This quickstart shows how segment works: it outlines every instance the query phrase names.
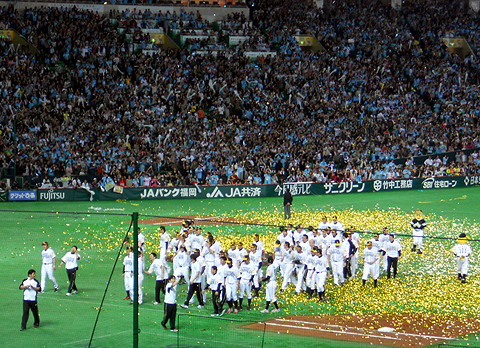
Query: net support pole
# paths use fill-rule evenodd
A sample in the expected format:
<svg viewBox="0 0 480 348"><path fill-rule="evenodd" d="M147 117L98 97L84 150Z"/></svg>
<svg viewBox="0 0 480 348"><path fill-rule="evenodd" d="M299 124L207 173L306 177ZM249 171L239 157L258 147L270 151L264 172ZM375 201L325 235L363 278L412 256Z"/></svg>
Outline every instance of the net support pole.
<svg viewBox="0 0 480 348"><path fill-rule="evenodd" d="M138 250L138 212L134 212L132 218L133 216L133 229L134 249L133 272L134 270L133 278L134 282L133 287L135 296L132 298L133 304L133 348L138 348L138 338L139 334L138 319L138 298L139 294L138 283L138 259L139 255Z"/></svg>

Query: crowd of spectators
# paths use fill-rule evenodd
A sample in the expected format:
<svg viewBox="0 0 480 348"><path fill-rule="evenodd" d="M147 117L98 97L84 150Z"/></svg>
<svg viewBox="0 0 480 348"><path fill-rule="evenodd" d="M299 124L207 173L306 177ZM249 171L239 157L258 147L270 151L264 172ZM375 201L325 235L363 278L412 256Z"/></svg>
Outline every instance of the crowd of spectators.
<svg viewBox="0 0 480 348"><path fill-rule="evenodd" d="M277 49L275 56L264 56L255 61L243 56L249 44L217 51L216 56L197 55L188 49L162 50L151 56L134 52L123 34L118 32L118 22L93 12L76 9L39 7L18 12L12 6L0 8L0 26L15 29L37 47L37 54L32 54L5 41L0 42L0 92L2 96L0 128L0 161L6 174L12 174L15 162L17 174L36 176L38 180L75 176L86 174L109 178L118 184L130 186L247 183L271 183L287 181L335 181L473 174L480 173L478 151L457 161L446 161L443 152L479 148L480 72L476 57L480 49L480 19L463 1L440 0L406 3L398 11L377 1L344 0L318 10L310 1L262 0L253 14L252 32L263 34L260 42ZM199 14L181 11L179 15L147 13L141 16L156 19L155 26L171 29L173 21L185 21L200 29L206 23ZM463 35L476 55L463 59L447 51L441 37ZM301 48L294 36L299 34L316 36L325 49L315 53ZM411 157L432 154L432 164L415 164ZM121 20L133 19L131 14L113 14ZM233 21L246 22L238 16Z"/></svg>

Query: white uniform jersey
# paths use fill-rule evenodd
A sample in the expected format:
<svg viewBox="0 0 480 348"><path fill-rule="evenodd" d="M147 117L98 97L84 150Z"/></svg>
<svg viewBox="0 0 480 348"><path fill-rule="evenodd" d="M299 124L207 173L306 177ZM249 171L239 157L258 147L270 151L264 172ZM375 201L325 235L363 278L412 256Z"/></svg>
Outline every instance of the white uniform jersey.
<svg viewBox="0 0 480 348"><path fill-rule="evenodd" d="M344 231L344 227L343 224L337 221L338 222L332 222L331 221L330 226L332 230L336 230L338 233L339 234Z"/></svg>
<svg viewBox="0 0 480 348"><path fill-rule="evenodd" d="M199 262L197 257L197 261L191 264L191 272L190 281L194 283L201 283L201 266Z"/></svg>
<svg viewBox="0 0 480 348"><path fill-rule="evenodd" d="M378 256L378 250L372 246L371 250L367 247L364 249L363 254L365 261L365 262L370 264L371 263L377 260Z"/></svg>
<svg viewBox="0 0 480 348"><path fill-rule="evenodd" d="M230 249L227 251L228 257L232 259L232 261L236 263L238 259L238 249L233 249L235 250Z"/></svg>
<svg viewBox="0 0 480 348"><path fill-rule="evenodd" d="M248 254L248 251L244 248L240 249L236 249L238 250L237 257L237 265L241 265L240 264L243 260L244 256Z"/></svg>
<svg viewBox="0 0 480 348"><path fill-rule="evenodd" d="M329 223L325 221L325 222L322 221L318 226L318 230L322 231L328 229L326 228L330 227L330 224Z"/></svg>
<svg viewBox="0 0 480 348"><path fill-rule="evenodd" d="M217 275L218 275L222 278L222 282L224 282L226 275L226 269L228 268L227 264L223 265L219 265L217 268Z"/></svg>
<svg viewBox="0 0 480 348"><path fill-rule="evenodd" d="M317 257L317 255L309 254L310 255L306 256L305 261L308 270L312 270L314 268L315 264L315 260Z"/></svg>
<svg viewBox="0 0 480 348"><path fill-rule="evenodd" d="M204 238L201 234L199 235L193 234L195 235L191 235L190 242L191 240L191 244L190 247L193 252L195 249L202 250L202 248L204 244L205 239Z"/></svg>
<svg viewBox="0 0 480 348"><path fill-rule="evenodd" d="M42 258L42 262L45 264L52 264L55 257L55 255L54 251L50 248L46 249L48 250L42 250L41 254Z"/></svg>
<svg viewBox="0 0 480 348"><path fill-rule="evenodd" d="M297 231L299 230L295 230L293 234L293 238L294 244L301 242L303 235L305 231L303 230Z"/></svg>
<svg viewBox="0 0 480 348"><path fill-rule="evenodd" d="M327 272L328 262L327 258L324 256L320 257L316 256L314 259L314 264L315 272Z"/></svg>
<svg viewBox="0 0 480 348"><path fill-rule="evenodd" d="M160 249L162 249L167 250L170 241L170 237L168 233L166 232L162 234L160 242Z"/></svg>
<svg viewBox="0 0 480 348"><path fill-rule="evenodd" d="M255 273L256 273L256 266L250 262L248 265L246 262L242 262L239 269L241 279L244 280L250 281Z"/></svg>
<svg viewBox="0 0 480 348"><path fill-rule="evenodd" d="M228 284L235 284L238 280L239 276L239 272L238 268L234 266L230 267L226 266L228 267L225 270L225 283Z"/></svg>
<svg viewBox="0 0 480 348"><path fill-rule="evenodd" d="M344 261L345 257L345 251L340 244L340 246L338 246L334 245L329 248L327 252L332 262L337 262Z"/></svg>
<svg viewBox="0 0 480 348"><path fill-rule="evenodd" d="M278 236L277 240L279 240L282 246L285 242L289 242L291 244L293 243L293 239L292 234L287 233L287 234L282 233Z"/></svg>
<svg viewBox="0 0 480 348"><path fill-rule="evenodd" d="M293 253L292 249L288 249L288 250L282 247L283 249L283 263L286 265L292 264L293 262Z"/></svg>
<svg viewBox="0 0 480 348"><path fill-rule="evenodd" d="M262 251L257 249L257 250L255 253L251 251L250 252L249 254L250 262L255 264L257 267L262 261Z"/></svg>
<svg viewBox="0 0 480 348"><path fill-rule="evenodd" d="M205 245L202 250L202 254L205 259L205 262L212 263L213 263L215 259L215 255L216 254L212 253L211 248L207 247L207 245Z"/></svg>
<svg viewBox="0 0 480 348"><path fill-rule="evenodd" d="M311 248L310 243L309 241L305 242L300 242L299 245L301 246L303 253L307 254L311 252Z"/></svg>
<svg viewBox="0 0 480 348"><path fill-rule="evenodd" d="M379 240L381 244L381 248L384 250L386 250L387 243L389 243L389 235L387 234L381 234L380 233Z"/></svg>
<svg viewBox="0 0 480 348"><path fill-rule="evenodd" d="M392 242L389 241L386 245L386 253L387 257L396 258L400 257L399 256L399 251L403 250L400 244L397 240L395 240Z"/></svg>
<svg viewBox="0 0 480 348"><path fill-rule="evenodd" d="M32 287L25 288L24 291L24 301L37 301L37 291L33 288L40 288L40 284L35 278L31 279L32 278L25 278L20 285L21 286L28 286L30 285Z"/></svg>
<svg viewBox="0 0 480 348"><path fill-rule="evenodd" d="M266 277L269 277L269 279L267 283L268 284L276 282L276 269L274 265L272 264L268 266L266 272Z"/></svg>
<svg viewBox="0 0 480 348"><path fill-rule="evenodd" d="M180 248L184 243L181 239L175 238L169 243L168 248L168 249L173 251L174 254L176 254Z"/></svg>
<svg viewBox="0 0 480 348"><path fill-rule="evenodd" d="M255 244L257 246L257 250L263 253L264 249L264 243L262 241L258 240L259 241L255 241L251 244Z"/></svg>
<svg viewBox="0 0 480 348"><path fill-rule="evenodd" d="M354 245L357 249L360 247L360 236L357 232L353 232L351 235L351 239Z"/></svg>
<svg viewBox="0 0 480 348"><path fill-rule="evenodd" d="M306 258L308 254L301 252L303 253L300 253L295 250L293 253L293 258L295 262L294 262L296 266L301 266L305 265L306 259Z"/></svg>
<svg viewBox="0 0 480 348"><path fill-rule="evenodd" d="M469 257L472 252L470 245L466 244L456 244L453 249L454 254L458 257L465 257L463 258Z"/></svg>
<svg viewBox="0 0 480 348"><path fill-rule="evenodd" d="M381 248L382 250L383 243L379 241L381 240L371 239L372 245L373 249L376 249L377 254Z"/></svg>
<svg viewBox="0 0 480 348"><path fill-rule="evenodd" d="M275 246L274 249L274 260L281 262L283 258L283 247L279 246Z"/></svg>
<svg viewBox="0 0 480 348"><path fill-rule="evenodd" d="M124 267L124 271L125 273L129 272L133 272L133 253L128 254L130 255L125 256L123 263Z"/></svg>

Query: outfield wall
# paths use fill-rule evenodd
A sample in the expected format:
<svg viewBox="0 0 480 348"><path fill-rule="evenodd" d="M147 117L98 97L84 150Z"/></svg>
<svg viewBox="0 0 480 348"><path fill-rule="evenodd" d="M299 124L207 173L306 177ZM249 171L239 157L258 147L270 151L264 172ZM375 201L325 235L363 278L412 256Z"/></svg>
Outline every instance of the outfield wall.
<svg viewBox="0 0 480 348"><path fill-rule="evenodd" d="M282 197L286 189L289 188L293 196L318 195L347 194L353 193L391 191L414 189L418 190L441 189L449 189L480 185L480 175L476 176L427 178L421 179L376 180L363 182L319 183L306 182L271 185L203 186L163 187L153 187L125 188L116 186L107 191L99 190L70 189L66 188L56 189L36 189L32 190L4 191L0 193L0 201L101 201L124 200L156 200L188 198L193 199L239 198L258 197Z"/></svg>

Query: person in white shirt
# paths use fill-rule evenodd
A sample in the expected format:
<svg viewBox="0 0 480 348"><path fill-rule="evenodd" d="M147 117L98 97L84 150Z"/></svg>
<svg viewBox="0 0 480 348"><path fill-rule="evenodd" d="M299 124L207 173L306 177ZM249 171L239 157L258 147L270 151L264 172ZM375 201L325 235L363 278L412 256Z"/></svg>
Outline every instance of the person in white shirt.
<svg viewBox="0 0 480 348"><path fill-rule="evenodd" d="M207 281L212 292L212 302L214 307L214 311L210 316L223 316L226 310L223 307L225 297L224 280L224 276L218 272L217 266L213 266L210 278Z"/></svg>
<svg viewBox="0 0 480 348"><path fill-rule="evenodd" d="M74 294L78 294L78 290L76 284L76 272L78 269L78 265L77 261L81 259L80 253L79 255L77 246L72 246L71 251L65 254L58 268L59 270L64 263L66 268L67 274L69 281L69 287L66 296L71 296L72 292Z"/></svg>
<svg viewBox="0 0 480 348"><path fill-rule="evenodd" d="M350 239L354 245L356 249L356 251L353 256L351 260L351 269L352 277L355 277L358 267L359 260L360 236L359 234L354 227L355 226L351 226L350 231Z"/></svg>
<svg viewBox="0 0 480 348"><path fill-rule="evenodd" d="M256 245L257 249L257 251L261 252L261 255L263 261L264 253L264 243L260 240L259 235L260 234L255 234L254 236L254 240L253 244Z"/></svg>
<svg viewBox="0 0 480 348"><path fill-rule="evenodd" d="M169 247L169 243L171 239L169 235L166 231L166 227L162 226L160 228L161 237L160 238L160 258L168 256L167 255L168 247Z"/></svg>
<svg viewBox="0 0 480 348"><path fill-rule="evenodd" d="M193 251L196 249L197 249L201 250L203 247L205 240L205 239L202 234L202 229L199 227L198 226L195 232L195 233L190 235L191 241L190 250Z"/></svg>
<svg viewBox="0 0 480 348"><path fill-rule="evenodd" d="M263 273L261 269L263 259L263 255L262 250L258 250L257 244L253 243L250 249L250 253L248 255L250 259L250 262L255 265L256 269L253 280L254 297L258 297L259 296L260 284L259 280L262 277Z"/></svg>
<svg viewBox="0 0 480 348"><path fill-rule="evenodd" d="M168 280L171 269L168 264L165 256L158 258L156 253L152 252L149 257L150 261L152 262L148 270L149 271L144 271L145 274L150 275L155 272L156 277L155 296L155 300L154 305L157 305L161 303L160 298L160 290L165 294L165 287Z"/></svg>
<svg viewBox="0 0 480 348"><path fill-rule="evenodd" d="M247 256L249 251L244 248L242 242L239 242L237 246L237 258L235 266L238 268L243 260L243 259L246 254Z"/></svg>
<svg viewBox="0 0 480 348"><path fill-rule="evenodd" d="M305 262L307 270L306 281L306 292L308 296L308 299L311 299L312 297L315 286L315 276L314 278L315 270L314 271L315 263L315 259L317 255L316 250L318 250L318 247L314 246L306 257Z"/></svg>
<svg viewBox="0 0 480 348"><path fill-rule="evenodd" d="M257 271L257 265L251 262L249 255L245 255L243 261L240 266L239 271L240 272L239 279L240 277L239 286L239 310L243 310L243 299L246 292L248 303L247 308L248 312L251 308L252 293L252 289L253 279Z"/></svg>
<svg viewBox="0 0 480 348"><path fill-rule="evenodd" d="M381 246L383 257L381 263L383 267L383 271L387 271L388 262L387 261L386 250L387 244L389 241L389 234L388 227L384 227L383 229L383 233L379 236L379 239Z"/></svg>
<svg viewBox="0 0 480 348"><path fill-rule="evenodd" d="M417 210L415 213L415 217L414 218L411 222L411 226L413 230L413 245L411 251L413 252L417 251L417 254L422 254L424 231L425 227L426 229L427 224L424 218L423 214L421 210Z"/></svg>
<svg viewBox="0 0 480 348"><path fill-rule="evenodd" d="M200 309L204 307L204 303L203 298L201 291L201 280L202 276L201 275L202 267L198 261L198 257L195 253L190 256L191 262L191 268L190 285L186 301L180 307L187 309L189 308L189 303L192 298L194 293L196 293L197 298L199 302L198 308Z"/></svg>
<svg viewBox="0 0 480 348"><path fill-rule="evenodd" d="M343 224L337 221L337 216L335 216L334 215L333 220L330 224L331 229L337 231L337 234L342 235L340 234L344 231L344 227Z"/></svg>
<svg viewBox="0 0 480 348"><path fill-rule="evenodd" d="M54 283L54 292L57 292L59 289L59 287L54 276L53 272L56 268L56 259L54 251L50 248L48 242L43 242L42 245L43 249L41 253L42 258L41 279L41 292L44 293L46 284L46 279L47 275L50 280Z"/></svg>
<svg viewBox="0 0 480 348"><path fill-rule="evenodd" d="M180 277L178 279L173 275L168 278L165 291L165 302L164 317L161 324L164 329L168 329L166 325L169 320L170 322L170 327L172 332L176 332L179 330L175 327L175 323L177 308L176 300L177 294L177 286L180 281Z"/></svg>
<svg viewBox="0 0 480 348"><path fill-rule="evenodd" d="M372 242L372 246L373 248L376 252L378 257L375 263L376 278L378 279L380 272L380 261L383 249L383 246L379 239L379 233L375 233L374 236L374 238L370 240Z"/></svg>
<svg viewBox="0 0 480 348"><path fill-rule="evenodd" d="M322 223L321 221L318 226L318 230L323 231L327 229L330 225L327 221L327 217L325 215L322 219Z"/></svg>
<svg viewBox="0 0 480 348"><path fill-rule="evenodd" d="M307 253L302 251L303 250L301 245L297 245L294 250L293 253L295 271L297 275L297 279L295 291L298 295L301 291L305 290L304 278L306 257Z"/></svg>
<svg viewBox="0 0 480 348"><path fill-rule="evenodd" d="M124 258L123 263L123 269L122 276L124 279L124 284L127 295L125 299L123 300L131 300L131 296L134 296L131 294L131 290L133 290L133 248L134 247L131 246L127 247L127 254Z"/></svg>
<svg viewBox="0 0 480 348"><path fill-rule="evenodd" d="M142 251L145 252L145 237L143 233L141 232L141 228L138 228L138 245L141 249L142 247Z"/></svg>
<svg viewBox="0 0 480 348"><path fill-rule="evenodd" d="M377 267L377 261L379 260L379 256L378 249L373 247L372 241L368 241L365 248L363 253L364 261L364 266L362 280L362 284L364 287L368 278L370 274L374 281L374 287L377 288L377 280L378 276Z"/></svg>
<svg viewBox="0 0 480 348"><path fill-rule="evenodd" d="M233 242L230 249L228 249L227 253L227 257L232 259L235 263L235 266L237 266L238 251L236 247L236 243L234 242Z"/></svg>
<svg viewBox="0 0 480 348"><path fill-rule="evenodd" d="M266 305L265 309L261 310L261 313L268 313L270 304L273 302L275 309L272 310L273 313L278 313L280 310L278 306L276 295L277 282L276 281L276 268L273 264L273 257L269 256L267 259L268 267L267 265L266 276L262 280L262 282L266 282Z"/></svg>
<svg viewBox="0 0 480 348"><path fill-rule="evenodd" d="M319 297L319 301L326 301L325 290L325 284L327 275L328 259L326 255L322 253L322 249L317 248L316 251L317 256L314 261L315 275L315 281L316 285L317 293Z"/></svg>
<svg viewBox="0 0 480 348"><path fill-rule="evenodd" d="M389 279L391 275L391 270L393 267L393 278L396 278L398 266L398 260L401 256L401 252L402 248L400 244L396 239L395 241L395 236L392 232L389 236L389 241L386 245L386 253L388 266L387 267L387 279Z"/></svg>
<svg viewBox="0 0 480 348"><path fill-rule="evenodd" d="M225 282L226 296L226 300L229 307L226 314L230 314L233 310L234 314L238 313L238 299L237 294L239 279L239 271L237 267L233 264L233 260L229 258L227 261L227 266L224 270Z"/></svg>
<svg viewBox="0 0 480 348"><path fill-rule="evenodd" d="M37 299L37 293L41 291L41 287L39 283L35 278L37 272L31 268L28 272L28 278L26 278L20 283L19 289L24 291L23 298L23 313L20 332L26 330L26 325L28 321L29 317L29 313L31 309L34 318L34 328L38 328L40 321L38 310Z"/></svg>
<svg viewBox="0 0 480 348"><path fill-rule="evenodd" d="M462 283L466 283L466 278L468 274L469 260L469 256L471 255L472 251L471 247L467 244L468 240L465 233L461 233L457 239L457 243L452 249L452 251L457 258L457 277Z"/></svg>
<svg viewBox="0 0 480 348"><path fill-rule="evenodd" d="M145 264L144 257L144 253L143 249L139 247L138 252L138 284L137 285L138 295L135 291L134 285L132 282L131 295L131 300L130 304L133 304L134 299L137 298L138 302L139 305L143 304L143 295L144 265Z"/></svg>
<svg viewBox="0 0 480 348"><path fill-rule="evenodd" d="M337 286L339 285L339 280L343 286L344 280L343 272L343 268L346 264L346 257L344 249L342 248L340 240L335 240L334 246L330 247L327 252L330 265L331 263L333 278L334 276L334 285Z"/></svg>
<svg viewBox="0 0 480 348"><path fill-rule="evenodd" d="M283 276L283 271L281 267L283 258L283 246L282 248L281 243L278 239L275 243L274 248L274 260L273 264L275 268L276 269L280 268L281 275Z"/></svg>

